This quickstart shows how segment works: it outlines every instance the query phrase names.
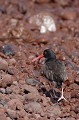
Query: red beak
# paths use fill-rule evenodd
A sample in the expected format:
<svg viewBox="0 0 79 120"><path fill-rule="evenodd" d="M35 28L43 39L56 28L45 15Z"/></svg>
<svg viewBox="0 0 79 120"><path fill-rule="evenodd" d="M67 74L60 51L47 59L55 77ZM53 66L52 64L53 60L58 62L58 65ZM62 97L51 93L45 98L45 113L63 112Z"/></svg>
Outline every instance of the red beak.
<svg viewBox="0 0 79 120"><path fill-rule="evenodd" d="M42 55L38 56L38 57L33 59L32 62L34 62L44 57L43 53Z"/></svg>

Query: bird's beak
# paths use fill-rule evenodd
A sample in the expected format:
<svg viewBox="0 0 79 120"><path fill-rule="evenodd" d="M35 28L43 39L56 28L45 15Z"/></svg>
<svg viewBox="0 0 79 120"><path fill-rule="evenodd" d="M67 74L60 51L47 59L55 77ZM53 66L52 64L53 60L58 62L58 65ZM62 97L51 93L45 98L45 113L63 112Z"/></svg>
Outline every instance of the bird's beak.
<svg viewBox="0 0 79 120"><path fill-rule="evenodd" d="M44 57L43 53L42 55L39 56L33 59L32 62L34 62Z"/></svg>

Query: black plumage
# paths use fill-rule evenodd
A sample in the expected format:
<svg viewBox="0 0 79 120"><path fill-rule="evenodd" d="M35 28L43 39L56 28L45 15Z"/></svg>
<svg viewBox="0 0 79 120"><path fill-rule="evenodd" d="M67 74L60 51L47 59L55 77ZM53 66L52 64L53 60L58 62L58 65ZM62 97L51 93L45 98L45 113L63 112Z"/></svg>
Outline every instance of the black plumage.
<svg viewBox="0 0 79 120"><path fill-rule="evenodd" d="M63 83L67 78L66 69L64 63L57 59L55 54L51 49L47 49L45 50L44 50L43 54L34 59L33 58L33 62L43 57L45 57L45 62L43 68L43 72L46 78L52 82L54 81L56 83L56 87L62 87L62 92L61 96L58 100L59 102L62 98L63 99L67 101L64 97L63 94Z"/></svg>
<svg viewBox="0 0 79 120"><path fill-rule="evenodd" d="M43 54L46 59L45 62L43 69L43 72L47 79L51 81L51 82L54 81L56 82L57 87L61 87L62 83L66 80L67 77L66 70L64 63L60 61L57 59L56 60L56 55L55 54L52 50L48 49L46 49Z"/></svg>

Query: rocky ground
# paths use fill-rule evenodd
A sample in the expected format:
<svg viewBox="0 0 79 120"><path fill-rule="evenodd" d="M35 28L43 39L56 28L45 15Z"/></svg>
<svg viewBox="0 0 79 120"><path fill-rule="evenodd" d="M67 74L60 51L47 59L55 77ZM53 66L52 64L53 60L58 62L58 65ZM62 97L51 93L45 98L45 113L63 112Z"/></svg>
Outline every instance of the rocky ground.
<svg viewBox="0 0 79 120"><path fill-rule="evenodd" d="M79 120L79 0L73 0L75 1L69 0L0 0L0 120ZM63 84L65 84L64 95L68 102L64 101L57 102L57 100L53 98L53 92L54 90L53 83L48 82L48 81L41 73L41 68L43 61L43 59L38 62L34 63L32 63L32 59L41 54L45 48L51 48L56 54L57 58L61 60L65 63L67 71L68 80ZM30 21L34 15L41 13L43 17L45 13L52 16L54 18L56 26L56 31L54 32L49 32L43 33L45 34L40 33L39 26L37 26L33 21L33 25ZM56 92L57 97L59 97L61 92L61 89Z"/></svg>

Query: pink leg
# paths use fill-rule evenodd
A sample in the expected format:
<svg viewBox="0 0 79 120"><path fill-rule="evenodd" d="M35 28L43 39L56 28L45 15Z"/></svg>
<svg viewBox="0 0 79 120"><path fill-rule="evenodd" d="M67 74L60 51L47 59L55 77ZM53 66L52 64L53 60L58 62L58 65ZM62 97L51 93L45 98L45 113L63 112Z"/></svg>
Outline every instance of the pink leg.
<svg viewBox="0 0 79 120"><path fill-rule="evenodd" d="M58 102L64 99L66 101L67 101L64 96L63 93L63 84L62 87L62 91L61 96L58 100Z"/></svg>

